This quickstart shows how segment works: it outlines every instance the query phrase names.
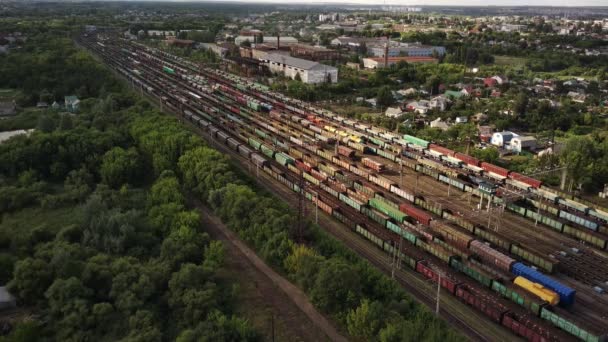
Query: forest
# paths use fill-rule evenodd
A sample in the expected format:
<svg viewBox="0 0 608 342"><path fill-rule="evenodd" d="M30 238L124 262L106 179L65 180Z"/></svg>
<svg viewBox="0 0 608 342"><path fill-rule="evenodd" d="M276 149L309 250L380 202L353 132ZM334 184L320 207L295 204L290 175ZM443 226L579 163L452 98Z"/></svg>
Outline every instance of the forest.
<svg viewBox="0 0 608 342"><path fill-rule="evenodd" d="M0 271L0 279L18 299L20 308L30 313L32 318L15 326L9 336L0 337L0 341L32 341L40 339L69 341L94 340L123 341L257 341L263 338L248 321L234 314L235 286L218 278L224 259L223 245L208 236L194 203L206 205L270 264L304 290L317 308L331 317L354 339L364 341L460 341L465 339L411 298L394 282L325 233L320 227L309 224L305 241L298 243L293 239L294 213L285 204L260 188L226 156L211 148L174 118L159 112L147 101L133 94L105 68L59 33L51 29L31 34L32 38L18 54L0 58L0 69L12 72L2 83L20 90L22 94L21 106L27 106L45 94L57 99L76 92L82 99L80 113L72 114L46 109L37 114L36 127L27 127L33 120L23 120L21 128L37 128L32 134L14 138L0 145ZM25 62L34 63L35 76L23 68Z"/></svg>

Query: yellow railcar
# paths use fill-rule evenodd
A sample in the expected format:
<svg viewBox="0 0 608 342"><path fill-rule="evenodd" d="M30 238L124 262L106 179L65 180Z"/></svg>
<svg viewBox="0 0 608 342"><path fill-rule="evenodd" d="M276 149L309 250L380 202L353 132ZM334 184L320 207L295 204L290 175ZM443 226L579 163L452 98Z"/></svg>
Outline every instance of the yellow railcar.
<svg viewBox="0 0 608 342"><path fill-rule="evenodd" d="M542 285L531 281L523 277L519 276L515 278L514 283L515 284L523 288L531 293L547 302L551 305L555 305L559 303L559 295L553 291L546 288Z"/></svg>

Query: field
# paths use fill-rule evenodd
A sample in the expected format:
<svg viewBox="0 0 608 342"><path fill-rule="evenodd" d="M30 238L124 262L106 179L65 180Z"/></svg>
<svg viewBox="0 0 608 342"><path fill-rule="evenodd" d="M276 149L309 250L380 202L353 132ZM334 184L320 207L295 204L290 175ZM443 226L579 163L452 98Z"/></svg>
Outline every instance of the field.
<svg viewBox="0 0 608 342"><path fill-rule="evenodd" d="M66 208L53 209L33 208L28 208L20 210L14 213L7 213L2 216L0 224L0 232L5 232L10 235L17 234L25 236L32 231L38 228L44 228L44 230L52 233L56 233L62 228L74 224L80 224L82 217L82 210L78 207L70 207Z"/></svg>
<svg viewBox="0 0 608 342"><path fill-rule="evenodd" d="M0 101L10 101L14 100L17 96L18 95L18 91L13 89L0 89Z"/></svg>
<svg viewBox="0 0 608 342"><path fill-rule="evenodd" d="M523 67L527 61L527 59L525 58L506 56L501 56L495 55L497 56L494 56L496 65L505 65L517 67Z"/></svg>

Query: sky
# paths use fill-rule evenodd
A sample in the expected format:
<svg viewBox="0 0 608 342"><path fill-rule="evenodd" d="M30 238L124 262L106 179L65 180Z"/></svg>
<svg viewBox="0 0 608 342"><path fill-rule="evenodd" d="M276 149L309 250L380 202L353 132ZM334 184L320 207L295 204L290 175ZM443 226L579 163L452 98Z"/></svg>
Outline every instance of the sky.
<svg viewBox="0 0 608 342"><path fill-rule="evenodd" d="M261 2L266 3L295 4L308 4L313 3L317 4L330 3L334 4L339 3L377 5L385 4L408 6L412 5L443 6L566 6L570 7L593 6L608 6L608 0L521 0L329 0L273 0L227 0L231 2L259 3ZM166 1L184 2L191 1L205 2L200 0L163 0Z"/></svg>

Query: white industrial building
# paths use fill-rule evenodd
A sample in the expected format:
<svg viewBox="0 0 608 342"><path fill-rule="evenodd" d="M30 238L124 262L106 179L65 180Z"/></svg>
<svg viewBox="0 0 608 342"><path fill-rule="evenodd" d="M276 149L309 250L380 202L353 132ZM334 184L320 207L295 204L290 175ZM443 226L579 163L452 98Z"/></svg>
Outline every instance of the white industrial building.
<svg viewBox="0 0 608 342"><path fill-rule="evenodd" d="M311 61L292 57L275 53L268 53L258 58L265 63L272 72L284 74L284 75L294 80L299 73L301 81L305 83L314 84L324 83L326 82L337 83L338 79L338 69L334 67Z"/></svg>
<svg viewBox="0 0 608 342"><path fill-rule="evenodd" d="M446 51L445 47L441 46L431 46L414 43L399 43L391 42L388 48L388 57L410 56L411 57L430 57L435 53L439 56L445 55ZM371 56L380 57L384 57L386 49L386 47L382 44L374 46L368 46L367 53Z"/></svg>
<svg viewBox="0 0 608 342"><path fill-rule="evenodd" d="M269 45L277 45L277 36L263 36L262 41L255 41L257 40L256 36L240 36L240 35L235 38L234 45L240 46L242 42L248 41L253 44L259 43L263 43ZM285 45L298 44L298 39L288 36L278 36L278 41L281 46Z"/></svg>

